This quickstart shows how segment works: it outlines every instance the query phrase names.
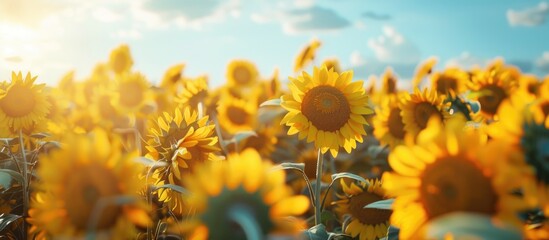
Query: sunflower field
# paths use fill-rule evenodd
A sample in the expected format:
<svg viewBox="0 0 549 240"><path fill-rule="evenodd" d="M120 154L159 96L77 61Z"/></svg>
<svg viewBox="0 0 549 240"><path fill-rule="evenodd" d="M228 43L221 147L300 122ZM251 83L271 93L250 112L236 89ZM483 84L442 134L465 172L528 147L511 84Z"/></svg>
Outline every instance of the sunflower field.
<svg viewBox="0 0 549 240"><path fill-rule="evenodd" d="M296 55L293 76L280 76L278 71L264 78L253 61L236 59L227 64L225 85L211 89L207 76L186 76L184 64L172 65L156 85L135 68L129 45L121 45L112 50L107 60L96 65L91 74L83 79L75 79L74 72L68 72L55 87L35 83L40 73L12 72L0 85L0 239L357 239L361 240L392 239L549 239L549 76L542 80L498 59L485 66L472 69L448 68L434 72L437 60L432 58L418 64L411 89L399 89L397 76L389 69L381 76L366 81L355 79L352 71L343 71L335 58L322 61L314 58L322 42L314 39Z"/></svg>

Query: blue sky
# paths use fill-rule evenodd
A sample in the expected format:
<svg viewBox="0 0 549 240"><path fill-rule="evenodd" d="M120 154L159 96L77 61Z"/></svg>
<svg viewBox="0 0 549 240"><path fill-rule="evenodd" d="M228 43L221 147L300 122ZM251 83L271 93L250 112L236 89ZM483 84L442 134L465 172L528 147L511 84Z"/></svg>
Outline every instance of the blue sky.
<svg viewBox="0 0 549 240"><path fill-rule="evenodd" d="M515 0L483 1L451 1L403 0L385 1L363 0L105 0L91 0L80 3L68 0L0 0L0 79L7 79L11 70L31 71L39 76L39 81L54 85L66 71L75 70L79 79L86 78L95 63L108 60L109 50L123 43L129 44L135 63L135 69L144 73L153 82L157 82L168 67L178 63L186 63L185 75L209 74L211 85L218 86L223 82L227 63L232 59L248 59L255 62L263 76L270 76L275 68L279 68L282 77L290 76L295 55L312 39L317 37L322 43L316 63L328 57L337 57L345 69L355 69L355 77L364 79L373 74L380 75L387 66L391 66L404 79L409 79L418 63L432 56L439 58L438 69L455 64L466 68L475 65L482 65L496 57L502 57L508 62L517 64L523 71L543 76L549 73L549 24L545 22L549 11L549 4L543 1Z"/></svg>

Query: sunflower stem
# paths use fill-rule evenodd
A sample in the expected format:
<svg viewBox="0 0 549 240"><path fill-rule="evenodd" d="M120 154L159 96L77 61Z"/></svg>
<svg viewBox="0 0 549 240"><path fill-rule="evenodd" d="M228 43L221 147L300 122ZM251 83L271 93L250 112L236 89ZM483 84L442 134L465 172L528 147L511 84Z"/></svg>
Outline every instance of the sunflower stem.
<svg viewBox="0 0 549 240"><path fill-rule="evenodd" d="M23 198L23 215L26 215L28 206L29 206L28 191L27 193L28 188L28 184L27 161L24 143L23 140L22 128L20 129L19 130L19 142L22 156L23 160L23 166L22 170L23 180L23 192L22 190ZM24 231L24 232L26 236L26 226L25 221L23 221L23 225L22 227Z"/></svg>
<svg viewBox="0 0 549 240"><path fill-rule="evenodd" d="M236 205L231 207L228 212L229 218L241 226L246 236L246 239L250 240L259 239L263 239L260 226L254 217L252 211L248 207L240 205Z"/></svg>
<svg viewBox="0 0 549 240"><path fill-rule="evenodd" d="M316 172L315 193L314 192L316 204L315 207L315 225L317 225L321 223L321 205L320 201L321 189L321 182L323 159L323 155L321 151L321 149L318 150L317 167Z"/></svg>

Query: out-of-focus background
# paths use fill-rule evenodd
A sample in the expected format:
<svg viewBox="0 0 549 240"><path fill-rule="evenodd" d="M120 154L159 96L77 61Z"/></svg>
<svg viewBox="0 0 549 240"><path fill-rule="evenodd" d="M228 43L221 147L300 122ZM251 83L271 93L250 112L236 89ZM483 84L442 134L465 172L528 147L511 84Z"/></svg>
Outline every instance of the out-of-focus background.
<svg viewBox="0 0 549 240"><path fill-rule="evenodd" d="M507 63L516 65L524 72L542 76L549 73L549 26L546 22L549 6L547 2L534 0L464 1L433 1L316 0L93 0L83 1L61 0L0 0L0 77L7 78L12 70L30 71L39 76L37 81L55 84L68 70L75 70L77 78L88 76L95 63L108 59L109 51L122 43L129 44L135 63L134 67L142 72L154 83L159 82L166 69L176 63L186 63L185 74L194 75L205 74L209 76L211 86L218 86L225 82L226 65L233 58L247 59L255 62L263 76L268 76L278 67L283 78L292 74L293 61L299 51L315 38L323 42L316 59L318 65L324 58L337 57L344 69L354 69L356 78L366 78L371 74L380 75L388 65L403 79L410 79L417 64L431 56L439 58L438 68L454 65L466 68L476 65L480 66L497 57L503 57Z"/></svg>

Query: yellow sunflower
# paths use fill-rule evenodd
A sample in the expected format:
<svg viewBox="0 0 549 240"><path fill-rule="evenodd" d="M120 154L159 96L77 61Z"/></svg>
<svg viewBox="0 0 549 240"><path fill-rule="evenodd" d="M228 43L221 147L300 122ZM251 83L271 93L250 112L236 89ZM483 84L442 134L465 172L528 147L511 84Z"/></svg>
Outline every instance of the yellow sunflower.
<svg viewBox="0 0 549 240"><path fill-rule="evenodd" d="M150 223L145 203L137 193L145 186L136 176L144 170L141 164L134 161L136 153L122 153L122 146L120 141L101 130L96 130L90 135L70 135L65 138L64 142L66 146L41 157L38 172L40 180L37 184L38 193L31 203L29 214L33 224L44 230L50 235L56 237L76 238L85 236L90 229L94 231L97 238L106 239L124 239L136 237L136 226L145 227Z"/></svg>
<svg viewBox="0 0 549 240"><path fill-rule="evenodd" d="M422 81L426 76L432 73L434 67L438 61L436 57L432 57L426 60L417 67L416 72L412 81L413 86L414 90L415 88L419 88Z"/></svg>
<svg viewBox="0 0 549 240"><path fill-rule="evenodd" d="M466 89L466 85L468 81L469 75L464 71L458 68L449 68L442 72L438 72L432 75L431 76L431 88L435 89L441 95L446 95L451 92L456 93L454 94L459 94L463 93Z"/></svg>
<svg viewBox="0 0 549 240"><path fill-rule="evenodd" d="M397 85L397 81L398 81L391 68L387 68L381 78L382 86L381 90L381 94L384 96L388 96L396 94L398 92Z"/></svg>
<svg viewBox="0 0 549 240"><path fill-rule="evenodd" d="M290 188L285 185L285 172L281 170L272 171L273 165L268 161L263 161L255 150L248 149L239 154L230 154L227 161L216 162L199 167L195 173L184 178L185 185L192 194L187 199L190 207L196 210L194 217L183 224L184 228L193 230L192 239L262 239L274 231L285 230L280 228L288 227L288 217L302 214L309 208L309 199L304 195L293 196Z"/></svg>
<svg viewBox="0 0 549 240"><path fill-rule="evenodd" d="M332 70L338 73L341 73L342 71L339 61L337 58L328 58L323 61L321 65L325 65L327 68L328 69L334 69Z"/></svg>
<svg viewBox="0 0 549 240"><path fill-rule="evenodd" d="M218 138L214 134L216 127L208 122L208 116L199 118L196 112L187 107L186 109L177 108L173 114L164 113L164 117L159 117L157 121L152 123L152 127L148 130L151 134L151 138L148 142L146 148L150 152L146 155L150 158L159 161L164 161L168 163L166 167L157 169L153 174L153 178L156 186L161 186L165 184L173 184L181 186L181 180L185 174L193 171L196 164L216 159L215 154L221 150L217 145ZM180 194L169 189L158 189L159 200L168 204L172 210L179 214L183 213L182 199Z"/></svg>
<svg viewBox="0 0 549 240"><path fill-rule="evenodd" d="M276 125L270 126L264 125L255 129L256 136L251 136L243 140L241 143L242 146L238 149L254 148L263 158L270 159L270 154L274 151L277 140L278 142L277 135L281 129L280 125Z"/></svg>
<svg viewBox="0 0 549 240"><path fill-rule="evenodd" d="M340 182L342 187L344 195L338 195L339 200L333 203L337 205L335 211L342 215L347 214L351 214L351 220L344 230L345 233L350 235L354 238L362 240L373 240L380 239L386 236L390 218L393 210L373 209L363 207L374 202L386 199L384 190L380 181L376 179L374 180L368 180L368 185L362 182L360 183L351 182L348 186L342 178Z"/></svg>
<svg viewBox="0 0 549 240"><path fill-rule="evenodd" d="M472 94L471 99L480 102L480 109L479 113L488 120L495 119L497 111L501 103L511 95L515 91L517 82L512 78L511 78L509 73L505 72L489 71L474 74L472 81L469 85L469 88L476 94Z"/></svg>
<svg viewBox="0 0 549 240"><path fill-rule="evenodd" d="M133 65L133 60L130 51L129 46L124 44L119 46L113 50L111 52L109 58L109 65L112 70L117 74L126 73L124 72L129 72L129 71Z"/></svg>
<svg viewBox="0 0 549 240"><path fill-rule="evenodd" d="M13 132L18 133L20 129L27 129L31 128L37 124L40 125L46 123L45 118L49 111L50 105L46 98L46 94L43 90L46 84L41 84L35 85L34 82L37 77L33 77L28 72L24 79L21 72L18 73L12 72L12 79L10 84L0 89L0 119L1 127L4 128L5 132Z"/></svg>
<svg viewBox="0 0 549 240"><path fill-rule="evenodd" d="M241 131L247 131L252 130L255 128L257 120L257 115L258 107L256 101L247 101L243 99L238 99L227 94L224 94L221 99L217 108L218 113L217 117L221 127L230 134L234 134Z"/></svg>
<svg viewBox="0 0 549 240"><path fill-rule="evenodd" d="M424 89L423 92L416 88L413 94L405 94L401 101L400 105L402 120L404 124L404 130L408 133L415 137L421 130L425 129L430 118L435 116L442 120L449 118L450 114L446 111L447 104L444 104L444 100L443 96L438 95L435 89Z"/></svg>
<svg viewBox="0 0 549 240"><path fill-rule="evenodd" d="M240 87L249 87L257 84L259 75L256 65L252 62L247 60L232 60L228 65L226 75L227 80L229 86Z"/></svg>
<svg viewBox="0 0 549 240"><path fill-rule="evenodd" d="M530 103L524 98L515 96L510 99L505 100L501 105L498 111L500 116L500 120L491 124L487 127L488 134L494 139L507 142L512 147L523 154L527 163L535 168L537 180L549 185L549 167L547 160L549 145L549 119L540 108L540 104L548 105L548 101Z"/></svg>
<svg viewBox="0 0 549 240"><path fill-rule="evenodd" d="M205 102L208 97L209 92L208 87L208 83L207 78L205 76L192 80L186 81L183 85L184 87L181 93L176 97L176 101L180 103L183 106L187 106L194 110L194 111L198 111L198 104L202 102L202 107L204 108L206 103Z"/></svg>
<svg viewBox="0 0 549 240"><path fill-rule="evenodd" d="M523 74L525 75L521 75L518 81L518 91L516 92L521 92L526 97L533 100L540 96L540 88L542 83L535 75L531 75Z"/></svg>
<svg viewBox="0 0 549 240"><path fill-rule="evenodd" d="M302 49L296 58L294 64L294 72L297 72L296 73L304 68L308 64L313 61L316 55L316 52L321 45L321 43L319 40L313 39L306 47Z"/></svg>
<svg viewBox="0 0 549 240"><path fill-rule="evenodd" d="M178 93L179 89L178 88L178 84L180 84L183 79L183 73L182 73L185 67L185 64L177 64L173 66L172 66L166 70L159 86L167 90L171 93L174 94Z"/></svg>
<svg viewBox="0 0 549 240"><path fill-rule="evenodd" d="M368 105L368 98L363 87L363 81L352 82L353 72L349 71L339 74L323 66L319 68L315 67L312 76L305 72L297 78L290 78L289 88L292 93L281 96L281 106L289 111L280 122L289 127L288 135L298 134L299 139L307 138L307 142L315 141L315 147L320 149L324 153L330 150L332 156L336 157L341 146L349 153L356 147L356 141L360 142L364 141L362 135L367 135L363 127L367 123L363 115L374 113Z"/></svg>
<svg viewBox="0 0 549 240"><path fill-rule="evenodd" d="M374 129L373 133L382 145L389 145L390 148L393 149L397 146L403 144L405 139L406 133L400 107L398 101L393 99L388 101L384 104L376 111L376 115L373 119L373 123Z"/></svg>
<svg viewBox="0 0 549 240"><path fill-rule="evenodd" d="M505 221L520 225L517 218L517 212L527 205L523 199L511 193L523 187L524 173L529 171L524 162L516 164L509 160L510 156L518 156L516 151L501 142L495 141L486 145L487 138L475 129L464 129L465 123L465 118L455 118L443 125L438 119L433 118L428 127L418 136L417 145L410 144L397 147L389 156L389 163L394 171L384 173L382 180L388 195L396 197L391 218L391 223L400 228L400 239L422 239L421 233L417 231L424 224L435 218L447 214L461 211L489 215L496 221Z"/></svg>
<svg viewBox="0 0 549 240"><path fill-rule="evenodd" d="M537 240L549 239L549 223L547 219L549 215L549 187L545 184L538 184L537 186L533 186L532 191L528 192L535 198L531 200L537 205L543 214L544 218L542 222L537 227L533 228L527 225L526 224L525 231L525 235L526 239Z"/></svg>
<svg viewBox="0 0 549 240"><path fill-rule="evenodd" d="M112 99L112 104L120 113L125 114L139 115L141 110L146 104L150 104L152 101L152 93L150 90L150 84L145 77L145 76L139 73L126 73L118 75L116 85L114 91L114 95Z"/></svg>

